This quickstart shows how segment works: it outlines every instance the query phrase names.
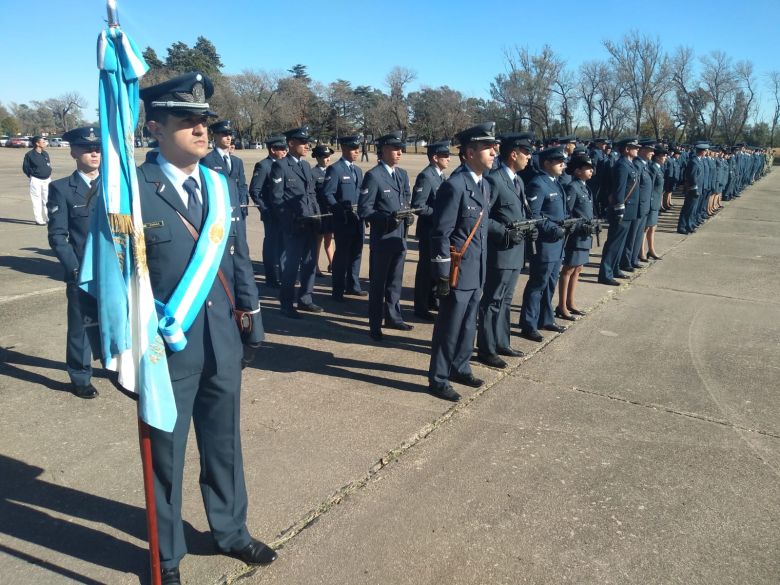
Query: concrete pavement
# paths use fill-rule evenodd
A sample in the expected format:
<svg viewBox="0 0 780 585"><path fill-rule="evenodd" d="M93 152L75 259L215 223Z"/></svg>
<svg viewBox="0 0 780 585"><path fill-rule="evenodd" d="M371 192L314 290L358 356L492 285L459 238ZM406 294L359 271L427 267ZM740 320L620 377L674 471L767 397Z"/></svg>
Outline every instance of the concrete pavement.
<svg viewBox="0 0 780 585"><path fill-rule="evenodd" d="M261 287L268 344L244 375L242 425L252 533L283 548L274 566L249 572L241 563L213 553L197 488L197 454L193 440L188 453L184 509L191 552L181 566L185 583L257 582L269 583L776 583L779 573L780 470L778 285L777 260L780 240L779 175L775 171L690 238L673 233L674 218L664 216L658 246L664 257L628 284L616 289L595 284L595 267L585 268L579 305L592 308L588 316L542 346L516 338L515 347L537 352L525 360L513 360L510 374L474 365L489 385L477 391L463 389L467 400L454 408L424 393L431 325L418 323L412 333L393 335L380 347L368 339L365 300L331 305L327 280L317 280L324 314L293 323L280 316L273 293ZM0 148L0 223L0 394L3 410L0 438L0 575L14 583L135 583L146 582L143 503L133 404L99 378L99 399L82 402L64 391L64 293L56 261L46 249L45 230L23 223L30 214L23 178L12 155ZM404 300L409 313L416 252L411 249L406 266ZM258 259L260 231L256 216L250 224L253 257ZM404 157L412 176L423 164L422 157ZM68 168L66 153L54 152L59 168ZM243 152L249 168L262 152ZM515 296L518 308L524 277Z"/></svg>

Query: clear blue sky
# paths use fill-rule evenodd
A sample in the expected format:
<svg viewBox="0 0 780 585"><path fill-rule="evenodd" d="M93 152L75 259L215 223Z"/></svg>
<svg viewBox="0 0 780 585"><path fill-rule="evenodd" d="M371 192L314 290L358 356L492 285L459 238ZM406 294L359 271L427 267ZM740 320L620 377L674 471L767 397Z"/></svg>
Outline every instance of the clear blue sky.
<svg viewBox="0 0 780 585"><path fill-rule="evenodd" d="M359 1L301 2L254 0L118 0L120 24L142 49L151 45L164 60L167 46L178 40L192 45L200 34L214 42L229 75L247 69L282 71L297 63L306 64L313 79L327 83L341 77L360 85L382 86L386 73L397 64L415 70L419 77L414 87L447 85L469 96L487 97L491 80L504 70L503 49L519 45L538 51L546 42L575 69L583 60L605 59L604 38L618 40L631 29L659 38L669 52L681 44L691 46L698 56L719 48L737 60L752 59L760 87L763 119L768 117L770 97L763 74L779 67L780 0L729 0L630 3L610 0L578 3L587 10L571 10L572 3L543 1L431 2L397 0L393 2ZM1 0L3 57L0 61L0 102L6 105L54 97L67 91L80 91L90 102L92 112L97 102L96 37L105 24L105 0Z"/></svg>

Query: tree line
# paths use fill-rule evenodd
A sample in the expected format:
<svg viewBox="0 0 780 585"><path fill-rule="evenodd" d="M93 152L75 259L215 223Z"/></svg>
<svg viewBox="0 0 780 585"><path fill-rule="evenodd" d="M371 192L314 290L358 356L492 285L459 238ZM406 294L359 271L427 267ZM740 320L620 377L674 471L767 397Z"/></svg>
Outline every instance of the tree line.
<svg viewBox="0 0 780 585"><path fill-rule="evenodd" d="M780 114L780 72L772 71L757 75L751 60L736 61L721 49L697 56L690 47L680 46L668 53L657 39L632 30L618 41L604 40L604 58L585 61L575 70L548 44L535 52L523 46L503 50L504 72L496 75L489 87L489 99L470 97L449 86L410 88L417 79L415 70L397 66L387 73L382 88L354 84L345 78L326 83L312 79L305 64L294 64L283 72L249 69L233 75L223 74L224 65L214 43L201 35L192 46L178 40L167 48L164 60L149 46L142 52L151 69L141 82L145 85L157 83L185 71L199 70L211 76L216 88L210 104L222 117L231 119L242 140L262 140L269 135L307 123L314 135L326 141L357 132L370 138L401 128L409 140L433 140L452 137L457 131L477 121L496 120L498 131L533 131L540 139L571 133L586 139L602 136L613 139L629 133L677 142L705 140L729 145L741 141L774 147ZM0 128L6 134L35 133L47 128L59 133L82 123L86 100L75 91L57 98L0 108ZM773 109L768 120L759 120L759 91L768 91Z"/></svg>

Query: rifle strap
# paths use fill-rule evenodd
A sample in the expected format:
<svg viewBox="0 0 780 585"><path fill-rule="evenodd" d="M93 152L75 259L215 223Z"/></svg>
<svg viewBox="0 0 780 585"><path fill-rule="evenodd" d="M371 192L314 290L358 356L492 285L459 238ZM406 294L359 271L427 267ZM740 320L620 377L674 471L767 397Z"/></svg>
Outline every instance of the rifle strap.
<svg viewBox="0 0 780 585"><path fill-rule="evenodd" d="M474 226L469 235L465 241L462 247L457 253L462 257L465 253L473 238L481 222L485 210L481 210L479 215L477 221Z"/></svg>
<svg viewBox="0 0 780 585"><path fill-rule="evenodd" d="M634 183L631 189L630 189L623 202L624 206L626 204L629 198L630 198L639 182L638 178Z"/></svg>

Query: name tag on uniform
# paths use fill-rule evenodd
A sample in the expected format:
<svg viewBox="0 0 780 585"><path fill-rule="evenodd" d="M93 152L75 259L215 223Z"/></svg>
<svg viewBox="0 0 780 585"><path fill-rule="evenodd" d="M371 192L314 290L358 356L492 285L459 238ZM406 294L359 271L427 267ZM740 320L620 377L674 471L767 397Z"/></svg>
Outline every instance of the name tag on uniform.
<svg viewBox="0 0 780 585"><path fill-rule="evenodd" d="M343 176L341 181L348 182L351 180L351 177L347 176Z"/></svg>
<svg viewBox="0 0 780 585"><path fill-rule="evenodd" d="M557 192L553 192L549 194L549 197L552 198L557 196L558 194Z"/></svg>
<svg viewBox="0 0 780 585"><path fill-rule="evenodd" d="M144 223L143 226L145 228L157 228L165 226L164 221L160 220L161 221L155 221Z"/></svg>
<svg viewBox="0 0 780 585"><path fill-rule="evenodd" d="M389 193L392 191L389 189L385 189L384 188L383 193Z"/></svg>
<svg viewBox="0 0 780 585"><path fill-rule="evenodd" d="M534 197L529 197L528 199L529 203L531 201L535 201L537 198L537 196L532 196Z"/></svg>

